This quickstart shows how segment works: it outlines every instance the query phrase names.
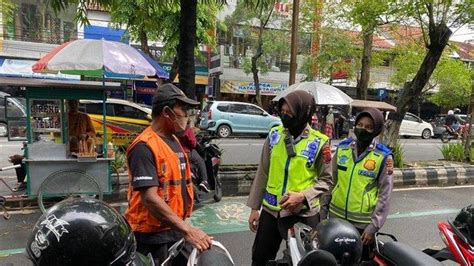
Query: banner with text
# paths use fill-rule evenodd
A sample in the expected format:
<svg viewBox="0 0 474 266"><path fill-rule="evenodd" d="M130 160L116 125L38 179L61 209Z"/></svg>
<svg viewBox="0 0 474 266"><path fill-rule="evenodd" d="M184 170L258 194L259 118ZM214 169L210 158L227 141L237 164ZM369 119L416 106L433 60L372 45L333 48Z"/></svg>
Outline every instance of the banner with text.
<svg viewBox="0 0 474 266"><path fill-rule="evenodd" d="M254 82L232 81L223 80L222 83L220 92L223 93L246 94L255 94L255 86ZM275 83L261 82L259 88L260 86L260 91L261 95L276 95L280 93L285 90L289 86L286 84Z"/></svg>

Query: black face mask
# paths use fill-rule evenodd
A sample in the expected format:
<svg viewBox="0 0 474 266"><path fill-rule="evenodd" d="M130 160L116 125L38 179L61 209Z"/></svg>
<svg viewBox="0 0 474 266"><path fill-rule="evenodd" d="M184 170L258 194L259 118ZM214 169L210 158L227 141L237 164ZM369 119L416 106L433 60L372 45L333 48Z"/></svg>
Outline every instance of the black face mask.
<svg viewBox="0 0 474 266"><path fill-rule="evenodd" d="M281 118L283 126L288 129L291 134L295 137L297 137L302 131L305 127L306 125L306 123L302 123L295 117L290 116L286 114L282 114L284 115L281 115Z"/></svg>
<svg viewBox="0 0 474 266"><path fill-rule="evenodd" d="M361 146L365 147L370 145L375 136L374 133L368 132L366 129L362 128L356 128L355 127L354 132L357 138L357 142L361 144Z"/></svg>

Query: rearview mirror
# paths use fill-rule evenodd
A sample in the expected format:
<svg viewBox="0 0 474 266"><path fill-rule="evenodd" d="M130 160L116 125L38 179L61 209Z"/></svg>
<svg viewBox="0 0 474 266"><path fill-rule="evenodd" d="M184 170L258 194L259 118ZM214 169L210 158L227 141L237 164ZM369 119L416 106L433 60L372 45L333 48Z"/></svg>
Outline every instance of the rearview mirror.
<svg viewBox="0 0 474 266"><path fill-rule="evenodd" d="M268 116L268 113L264 112L262 112L261 115L264 116Z"/></svg>

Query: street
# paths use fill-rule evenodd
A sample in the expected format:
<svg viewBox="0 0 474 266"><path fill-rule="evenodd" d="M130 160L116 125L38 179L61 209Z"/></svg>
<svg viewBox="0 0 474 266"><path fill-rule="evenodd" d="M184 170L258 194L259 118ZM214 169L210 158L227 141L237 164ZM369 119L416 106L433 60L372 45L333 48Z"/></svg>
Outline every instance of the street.
<svg viewBox="0 0 474 266"><path fill-rule="evenodd" d="M229 138L227 139L218 139L214 141L219 147L223 149L223 164L256 164L259 162L262 145L265 139L261 138ZM442 155L440 151L442 144L439 139L431 139L425 140L418 138L412 138L408 139L402 139L400 140L405 152L405 160L408 162L422 160L435 160L442 159ZM1 167L10 165L8 161L8 156L15 154L22 154L21 148L22 144L21 142L13 141L8 142L7 138L0 138L0 165ZM0 172L0 176L10 176L14 175L14 171L9 171L5 172ZM333 141L332 145L336 145L339 141Z"/></svg>
<svg viewBox="0 0 474 266"><path fill-rule="evenodd" d="M407 243L414 247L421 249L429 247L434 248L440 248L444 245L438 234L436 225L438 221L444 221L449 217L454 217L459 210L471 203L474 190L473 186L458 187L399 189L392 194L390 217L381 231L393 234L402 242ZM222 202L208 205L194 212L191 220L192 224L201 228L208 233L213 235L215 239L223 243L232 255L236 265L250 265L251 258L250 254L254 236L248 229L247 222L249 210L245 205L246 197L236 197L234 198L225 198ZM40 213L36 211L12 212L12 219L0 222L0 265L31 265L24 256L24 247L29 233ZM122 203L114 205L124 212L126 204Z"/></svg>

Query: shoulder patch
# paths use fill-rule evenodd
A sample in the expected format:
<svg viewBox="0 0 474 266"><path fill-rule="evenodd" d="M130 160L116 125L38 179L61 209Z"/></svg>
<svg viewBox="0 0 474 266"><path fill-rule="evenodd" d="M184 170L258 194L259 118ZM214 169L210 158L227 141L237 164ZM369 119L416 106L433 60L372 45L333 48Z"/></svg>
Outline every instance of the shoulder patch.
<svg viewBox="0 0 474 266"><path fill-rule="evenodd" d="M330 145L329 144L325 144L322 148L322 157L323 161L325 164L329 164L331 161L332 156L331 151Z"/></svg>
<svg viewBox="0 0 474 266"><path fill-rule="evenodd" d="M384 156L391 155L392 153L391 149L386 146L383 144L377 144L376 147L377 150L381 151L384 155Z"/></svg>
<svg viewBox="0 0 474 266"><path fill-rule="evenodd" d="M350 145L353 141L354 140L350 137L348 138L347 138L341 141L337 146L339 147L346 146Z"/></svg>

